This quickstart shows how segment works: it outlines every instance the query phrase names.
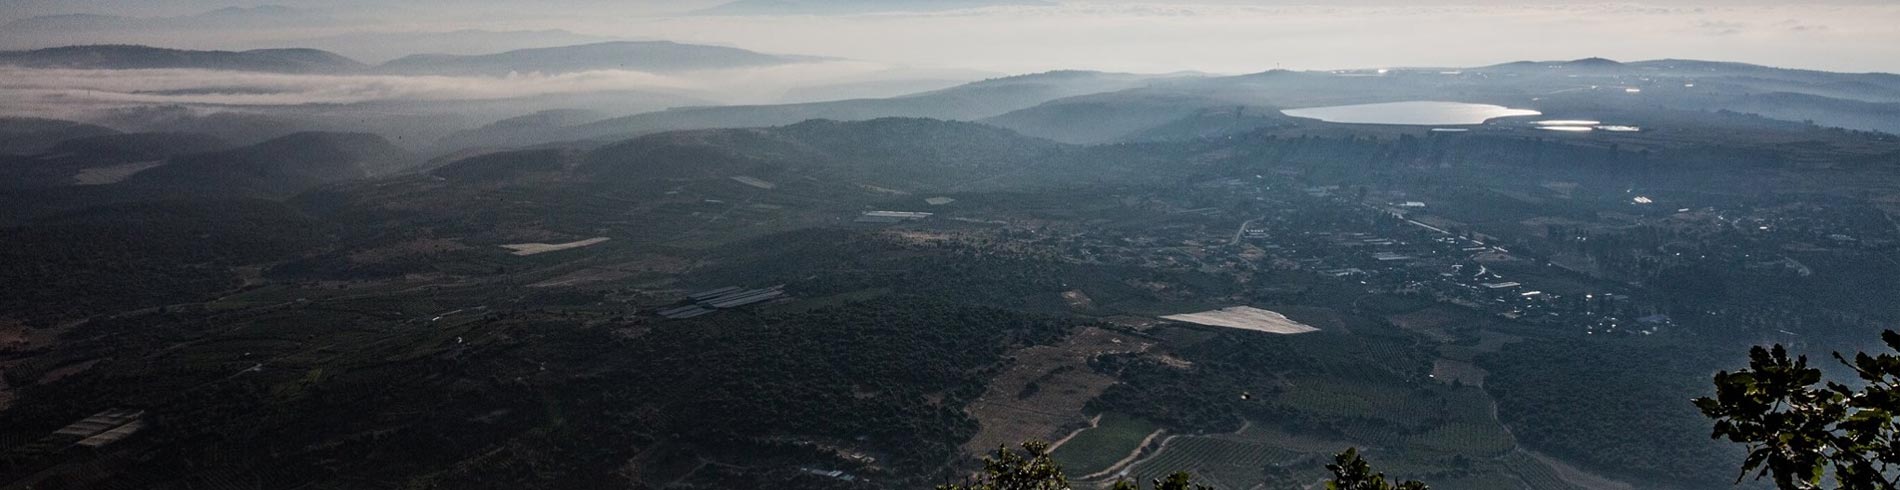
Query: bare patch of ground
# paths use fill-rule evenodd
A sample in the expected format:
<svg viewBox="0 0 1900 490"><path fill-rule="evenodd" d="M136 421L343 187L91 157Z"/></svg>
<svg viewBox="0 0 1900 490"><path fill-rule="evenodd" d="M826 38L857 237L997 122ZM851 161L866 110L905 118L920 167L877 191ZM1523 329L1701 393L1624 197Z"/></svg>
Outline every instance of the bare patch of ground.
<svg viewBox="0 0 1900 490"><path fill-rule="evenodd" d="M774 183L748 176L733 176L731 179L743 184L761 189L769 190L778 187Z"/></svg>
<svg viewBox="0 0 1900 490"><path fill-rule="evenodd" d="M1277 312L1244 306L1239 306L1197 313L1163 316L1162 319L1212 326L1257 331L1278 334L1297 334L1318 331L1318 329L1292 320Z"/></svg>
<svg viewBox="0 0 1900 490"><path fill-rule="evenodd" d="M28 331L23 325L13 324L0 320L0 352L4 352L16 348L22 348L29 342Z"/></svg>
<svg viewBox="0 0 1900 490"><path fill-rule="evenodd" d="M878 186L869 184L860 184L860 187L868 191L879 193L895 195L909 195L910 193L906 191Z"/></svg>
<svg viewBox="0 0 1900 490"><path fill-rule="evenodd" d="M60 336L78 323L74 322L48 328L29 328L24 323L0 317L0 353L24 350L53 344Z"/></svg>
<svg viewBox="0 0 1900 490"><path fill-rule="evenodd" d="M1091 298L1081 290L1072 290L1061 293L1063 300L1067 303L1070 308L1077 310L1092 310L1095 306Z"/></svg>
<svg viewBox="0 0 1900 490"><path fill-rule="evenodd" d="M611 239L606 237L597 237L578 241L557 244L537 243L505 244L500 247L514 250L513 254L519 256L526 256L585 247L598 244Z"/></svg>
<svg viewBox="0 0 1900 490"><path fill-rule="evenodd" d="M1159 320L1153 318L1122 315L1118 315L1105 318L1103 320L1116 326L1134 329L1140 331L1145 331L1163 323Z"/></svg>
<svg viewBox="0 0 1900 490"><path fill-rule="evenodd" d="M1084 405L1115 383L1115 378L1091 370L1087 363L1097 356L1113 353L1144 352L1153 346L1153 341L1087 326L1057 344L1024 348L1009 354L1014 362L991 381L984 395L965 407L965 411L979 422L979 431L963 447L968 454L981 455L1002 445L1013 445L1028 440L1049 440L1067 428L1079 427L1087 422L1081 413Z"/></svg>
<svg viewBox="0 0 1900 490"><path fill-rule="evenodd" d="M36 384L43 385L51 384L67 377L81 373L89 369L99 362L99 359L90 360L68 364L52 369L44 373L36 382Z"/></svg>
<svg viewBox="0 0 1900 490"><path fill-rule="evenodd" d="M938 244L958 240L959 236L951 233L917 230L892 230L882 234L895 242L914 244Z"/></svg>
<svg viewBox="0 0 1900 490"><path fill-rule="evenodd" d="M74 176L74 184L83 186L111 184L120 182L139 172L160 166L166 163L165 161L148 161L146 162L137 162L98 167L85 168Z"/></svg>
<svg viewBox="0 0 1900 490"><path fill-rule="evenodd" d="M1192 362L1175 356L1171 354L1161 354L1152 357L1154 360L1161 364L1178 369L1187 369L1193 366Z"/></svg>
<svg viewBox="0 0 1900 490"><path fill-rule="evenodd" d="M613 281L630 277L633 273L621 270L600 268L586 268L547 280L527 285L529 287L540 288L563 287L589 283Z"/></svg>

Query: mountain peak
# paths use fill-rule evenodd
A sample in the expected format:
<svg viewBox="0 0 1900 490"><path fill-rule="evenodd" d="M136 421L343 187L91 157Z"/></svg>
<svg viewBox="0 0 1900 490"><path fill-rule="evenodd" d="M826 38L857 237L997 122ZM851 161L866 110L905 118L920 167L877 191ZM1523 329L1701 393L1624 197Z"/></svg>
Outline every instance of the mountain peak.
<svg viewBox="0 0 1900 490"><path fill-rule="evenodd" d="M1622 66L1623 63L1610 59L1598 57L1589 57L1570 61L1566 64L1581 66L1592 66L1609 67Z"/></svg>

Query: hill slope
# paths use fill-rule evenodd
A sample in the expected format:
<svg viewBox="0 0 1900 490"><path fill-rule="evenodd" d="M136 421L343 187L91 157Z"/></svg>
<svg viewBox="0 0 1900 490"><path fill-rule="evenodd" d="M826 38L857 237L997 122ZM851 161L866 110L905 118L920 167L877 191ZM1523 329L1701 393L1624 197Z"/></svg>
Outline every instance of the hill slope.
<svg viewBox="0 0 1900 490"><path fill-rule="evenodd" d="M1061 71L986 80L940 90L893 98L848 100L800 104L682 108L610 119L567 128L542 141L597 139L613 139L672 130L787 125L813 119L851 121L893 117L973 121L1033 106L1052 100L1079 95L1128 89L1171 77L1164 76L1077 71Z"/></svg>
<svg viewBox="0 0 1900 490"><path fill-rule="evenodd" d="M283 198L324 184L390 174L407 168L414 157L379 136L360 133L324 133L309 132L293 134L243 148L181 157L164 166L137 174L125 183L131 186L185 191L196 195L224 195Z"/></svg>

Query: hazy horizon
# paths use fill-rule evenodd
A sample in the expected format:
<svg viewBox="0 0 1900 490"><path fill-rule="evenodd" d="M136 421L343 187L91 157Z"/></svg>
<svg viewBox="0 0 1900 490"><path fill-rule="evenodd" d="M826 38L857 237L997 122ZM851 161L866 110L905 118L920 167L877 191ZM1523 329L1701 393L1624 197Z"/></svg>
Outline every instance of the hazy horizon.
<svg viewBox="0 0 1900 490"><path fill-rule="evenodd" d="M977 0L677 0L628 4L591 0L566 0L528 5L490 1L339 2L194 0L73 2L27 0L0 10L0 51L79 45L128 44L190 50L321 49L349 58L298 69L245 68L186 60L122 60L120 65L97 65L79 58L0 68L0 114L114 123L153 106L202 114L236 111L339 121L404 119L395 127L434 128L413 136L428 138L546 109L586 109L619 117L687 106L785 104L912 95L985 79L1062 70L1090 70L1116 73L1234 75L1268 71L1489 66L1513 61L1698 59L1847 72L1900 72L1900 34L1888 27L1900 17L1900 4L1841 0L1792 7L1765 2L1650 1L1602 4L1561 0L1518 2L1475 0L1416 2L1361 0L1326 6L1305 1ZM611 41L669 41L685 46L538 53L465 65L428 57L389 62L425 53L476 56L526 49L571 47Z"/></svg>
<svg viewBox="0 0 1900 490"><path fill-rule="evenodd" d="M1479 66L1512 61L1601 57L1622 60L1681 58L1744 62L1781 67L1854 72L1900 72L1900 34L1889 27L1900 18L1900 6L1890 2L1836 1L1793 6L1753 2L1650 1L1646 2L1353 2L1343 5L1313 5L1308 2L1219 2L1060 1L1039 5L1001 5L955 8L940 0L925 3L941 7L928 12L866 10L845 14L703 15L697 11L723 3L715 0L681 0L624 5L580 0L537 4L411 2L393 5L365 2L232 2L182 0L150 2L19 2L0 10L0 23L47 15L85 14L178 19L225 7L290 6L307 19L255 28L238 23L198 29L154 28L0 33L0 48L23 49L77 44L134 43L186 49L243 49L269 47L318 47L373 63L406 54L457 50L457 44L381 42L355 46L345 41L371 33L384 36L475 30L542 33L520 44L536 46L622 39L659 40L737 47L761 52L832 57L907 67L1013 74L1069 69L1154 73L1189 71L1230 74L1286 69ZM464 43L466 50L510 48L506 41L491 45Z"/></svg>
<svg viewBox="0 0 1900 490"><path fill-rule="evenodd" d="M1900 471L1866 469L1900 450L1900 392L1900 292L1900 0L585 0L0 0L0 488L573 489L975 490L994 487L1090 490L1383 488L1461 490L1805 490L1831 478L1843 488L1900 488ZM1744 479L1760 463L1775 479Z"/></svg>

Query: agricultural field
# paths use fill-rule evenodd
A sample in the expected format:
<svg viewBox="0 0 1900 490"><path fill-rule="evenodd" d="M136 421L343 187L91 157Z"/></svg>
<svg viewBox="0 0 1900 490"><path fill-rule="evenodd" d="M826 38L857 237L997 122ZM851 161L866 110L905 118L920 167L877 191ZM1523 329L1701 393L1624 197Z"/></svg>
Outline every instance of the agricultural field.
<svg viewBox="0 0 1900 490"><path fill-rule="evenodd" d="M1493 456L1505 453L1515 447L1515 443L1502 426L1494 422L1451 422L1408 439L1409 446L1425 449L1476 456Z"/></svg>
<svg viewBox="0 0 1900 490"><path fill-rule="evenodd" d="M1481 386L1489 372L1468 361L1441 358L1434 361L1432 373L1433 378L1443 383L1476 386Z"/></svg>
<svg viewBox="0 0 1900 490"><path fill-rule="evenodd" d="M1174 436L1166 440L1161 451L1130 466L1126 472L1126 478L1139 482L1147 482L1176 471L1192 472L1201 482L1219 489L1242 489L1251 488L1266 481L1270 476L1268 468L1284 468L1316 464L1315 455L1274 446L1263 442L1243 441L1212 436Z"/></svg>
<svg viewBox="0 0 1900 490"><path fill-rule="evenodd" d="M1524 341L1524 337L1487 330L1482 330L1476 333L1477 342L1468 345L1460 344L1443 345L1438 348L1441 356L1450 359L1469 362L1479 355L1487 353L1496 352L1504 346L1510 344Z"/></svg>
<svg viewBox="0 0 1900 490"><path fill-rule="evenodd" d="M1419 413L1436 407L1434 401L1416 397L1414 392L1398 386L1389 386L1372 383L1346 383L1336 379L1314 378L1296 378L1289 383L1293 386L1278 399L1281 403L1298 411L1337 417L1389 417L1398 414Z"/></svg>
<svg viewBox="0 0 1900 490"><path fill-rule="evenodd" d="M1478 318L1474 319L1471 313L1440 305L1432 306L1403 313L1387 315L1386 319L1400 328L1418 333L1440 343L1449 343L1456 340L1455 330L1472 327L1484 319Z"/></svg>
<svg viewBox="0 0 1900 490"><path fill-rule="evenodd" d="M1097 426L1080 432L1053 450L1052 457L1065 468L1068 474L1080 479L1108 470L1128 458L1161 433L1161 429L1151 422L1118 414L1109 413L1102 416Z"/></svg>
<svg viewBox="0 0 1900 490"><path fill-rule="evenodd" d="M1564 490L1570 490L1584 488L1573 484L1566 478L1564 473L1534 456L1522 451L1517 451L1503 457L1500 462L1516 476L1529 488ZM1591 487L1608 490L1615 485ZM1628 490L1628 486L1623 484L1622 489Z"/></svg>

